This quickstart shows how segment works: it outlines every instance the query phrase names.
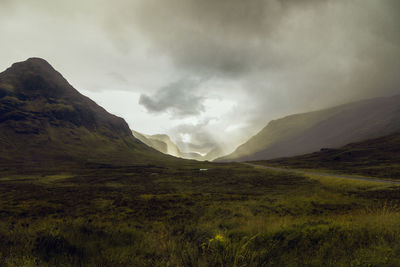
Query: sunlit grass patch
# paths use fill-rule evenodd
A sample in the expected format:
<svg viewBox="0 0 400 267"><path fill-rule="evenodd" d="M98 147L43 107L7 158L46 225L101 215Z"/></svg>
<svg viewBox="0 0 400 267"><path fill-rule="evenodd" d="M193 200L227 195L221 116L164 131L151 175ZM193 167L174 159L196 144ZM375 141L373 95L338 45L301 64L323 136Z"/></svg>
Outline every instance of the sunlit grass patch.
<svg viewBox="0 0 400 267"><path fill-rule="evenodd" d="M54 175L49 175L41 177L38 177L38 182L46 184L52 183L56 183L64 180L70 178L74 177L76 175L68 174L56 174Z"/></svg>

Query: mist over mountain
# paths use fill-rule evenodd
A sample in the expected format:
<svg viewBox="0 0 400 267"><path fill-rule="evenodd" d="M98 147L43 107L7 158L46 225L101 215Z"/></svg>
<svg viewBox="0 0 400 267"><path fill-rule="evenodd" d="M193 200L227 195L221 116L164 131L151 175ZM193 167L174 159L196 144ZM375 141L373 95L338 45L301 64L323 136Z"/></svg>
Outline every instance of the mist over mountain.
<svg viewBox="0 0 400 267"><path fill-rule="evenodd" d="M132 130L133 135L138 139L148 146L153 148L165 154L168 154L177 157L183 157L182 153L176 145L172 141L168 135L164 134L148 135L140 133L136 131Z"/></svg>
<svg viewBox="0 0 400 267"><path fill-rule="evenodd" d="M196 152L183 152L183 157L187 159L195 160L200 161L204 160L202 155Z"/></svg>
<svg viewBox="0 0 400 267"><path fill-rule="evenodd" d="M377 98L360 101L322 110L307 113L291 115L271 122L257 134L240 146L231 154L216 160L220 161L241 161L260 160L299 155L320 150L321 148L342 146L352 142L362 141L368 139L383 136L400 131L400 94L392 97Z"/></svg>
<svg viewBox="0 0 400 267"><path fill-rule="evenodd" d="M38 58L31 58L23 62L16 63L0 74L0 157L3 163L18 164L40 163L49 164L54 161L79 163L88 162L112 162L116 160L120 163L140 162L150 157L159 158L161 154L139 142L132 134L126 122L121 118L111 114L91 100L81 94L75 89L45 60Z"/></svg>
<svg viewBox="0 0 400 267"><path fill-rule="evenodd" d="M195 152L182 152L176 144L172 142L172 141L168 135L164 134L147 135L136 131L132 130L133 135L138 139L148 146L153 148L165 154L168 154L180 158L191 159L201 161L211 161L225 154L223 149L219 145L209 151L207 154L203 155L199 153Z"/></svg>

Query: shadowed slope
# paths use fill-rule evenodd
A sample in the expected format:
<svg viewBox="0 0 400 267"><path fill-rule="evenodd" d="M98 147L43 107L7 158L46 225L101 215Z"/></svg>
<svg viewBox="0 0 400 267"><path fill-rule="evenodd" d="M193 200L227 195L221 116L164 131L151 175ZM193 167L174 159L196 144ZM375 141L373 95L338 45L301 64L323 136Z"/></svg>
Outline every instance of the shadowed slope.
<svg viewBox="0 0 400 267"><path fill-rule="evenodd" d="M400 95L391 97L370 99L319 111L289 116L278 120L272 121L256 135L247 142L239 147L235 152L217 160L222 161L244 161L270 159L280 157L294 156L317 151L324 147L338 147L350 143L387 135L400 130Z"/></svg>
<svg viewBox="0 0 400 267"><path fill-rule="evenodd" d="M325 169L332 170L343 173L351 173L377 177L387 177L400 179L400 133L387 136L349 144L343 147L335 149L324 148L319 152L288 158L283 158L260 162L265 165L276 166L286 166L291 168L304 169Z"/></svg>
<svg viewBox="0 0 400 267"><path fill-rule="evenodd" d="M122 119L109 113L90 99L82 95L76 90L45 60L37 58L32 58L22 62L16 63L0 75L0 158L3 165L8 166L15 164L33 165L42 164L46 165L65 164L72 162L80 164L87 162L127 163L138 162L150 157L161 157L159 153L147 147L134 138L126 122Z"/></svg>

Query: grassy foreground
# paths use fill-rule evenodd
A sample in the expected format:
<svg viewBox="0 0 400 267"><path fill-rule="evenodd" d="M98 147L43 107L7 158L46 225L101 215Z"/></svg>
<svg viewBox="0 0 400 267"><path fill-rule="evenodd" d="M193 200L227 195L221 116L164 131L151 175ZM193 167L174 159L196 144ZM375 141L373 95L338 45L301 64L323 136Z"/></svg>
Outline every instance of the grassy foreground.
<svg viewBox="0 0 400 267"><path fill-rule="evenodd" d="M188 163L178 166L158 167L153 165L131 166L99 166L78 170L40 172L33 174L4 173L0 175L0 266L306 266L400 266L400 188L394 185L301 176L258 169L241 164Z"/></svg>

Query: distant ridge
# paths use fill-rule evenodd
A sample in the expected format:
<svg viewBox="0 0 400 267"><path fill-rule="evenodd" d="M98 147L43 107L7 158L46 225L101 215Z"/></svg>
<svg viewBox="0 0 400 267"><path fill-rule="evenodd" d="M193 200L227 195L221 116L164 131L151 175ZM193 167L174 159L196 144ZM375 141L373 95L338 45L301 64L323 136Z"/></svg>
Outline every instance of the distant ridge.
<svg viewBox="0 0 400 267"><path fill-rule="evenodd" d="M172 141L168 135L164 134L148 135L132 130L132 132L134 136L145 144L165 154L168 154L173 156L182 158L183 156L182 152L179 149Z"/></svg>
<svg viewBox="0 0 400 267"><path fill-rule="evenodd" d="M272 121L263 129L245 143L240 146L231 154L216 160L218 161L243 161L262 160L300 155L317 151L325 147L339 147L349 143L361 141L386 135L400 131L400 95L390 97L384 97L365 100L351 103L327 109L306 113L292 115L284 118Z"/></svg>
<svg viewBox="0 0 400 267"><path fill-rule="evenodd" d="M271 166L284 166L297 169L320 169L331 170L338 172L356 174L384 178L382 177L400 179L400 170L399 166L400 158L400 133L394 133L386 136L354 143L338 148L324 148L317 152L293 157L283 158L264 161L261 163Z"/></svg>

